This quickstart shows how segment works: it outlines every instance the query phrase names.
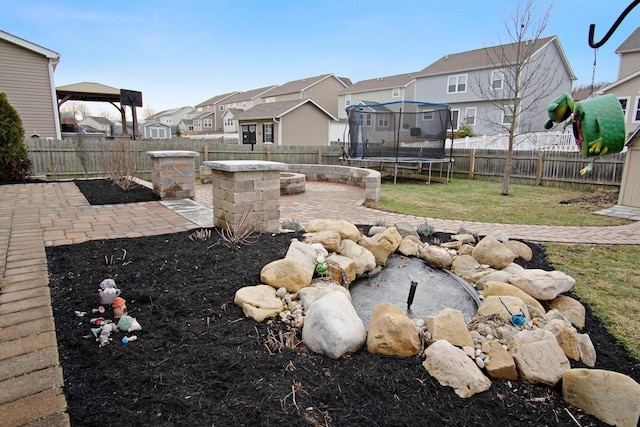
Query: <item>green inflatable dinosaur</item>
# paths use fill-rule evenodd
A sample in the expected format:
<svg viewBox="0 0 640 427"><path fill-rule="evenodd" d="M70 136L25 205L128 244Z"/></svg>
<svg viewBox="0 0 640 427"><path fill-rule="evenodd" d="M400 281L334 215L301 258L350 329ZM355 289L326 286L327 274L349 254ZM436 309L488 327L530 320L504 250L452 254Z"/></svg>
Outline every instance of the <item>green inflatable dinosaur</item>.
<svg viewBox="0 0 640 427"><path fill-rule="evenodd" d="M550 120L545 123L545 128L550 129L554 122L559 123L571 117L564 127L572 125L575 140L584 158L595 157L619 152L623 150L626 137L624 115L618 99L611 94L590 98L582 101L574 102L570 95L564 93L552 101L548 108L548 115ZM586 167L581 170L581 175L592 170L594 159Z"/></svg>

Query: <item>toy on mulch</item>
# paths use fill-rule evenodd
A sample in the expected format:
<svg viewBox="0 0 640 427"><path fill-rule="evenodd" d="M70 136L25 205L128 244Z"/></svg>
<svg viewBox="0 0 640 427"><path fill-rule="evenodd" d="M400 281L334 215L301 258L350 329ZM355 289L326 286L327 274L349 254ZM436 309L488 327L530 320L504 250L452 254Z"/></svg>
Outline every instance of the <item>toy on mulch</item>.
<svg viewBox="0 0 640 427"><path fill-rule="evenodd" d="M119 319L123 316L128 314L127 313L126 301L124 298L120 297L116 297L113 302L112 304L113 312L113 316L115 319Z"/></svg>
<svg viewBox="0 0 640 427"><path fill-rule="evenodd" d="M132 332L137 331L143 329L139 323L136 319L129 315L124 315L118 320L117 325L118 329L123 332Z"/></svg>
<svg viewBox="0 0 640 427"><path fill-rule="evenodd" d="M99 299L101 304L108 305L113 303L116 298L120 296L121 290L117 288L115 281L112 279L105 279L100 283L100 287L98 290Z"/></svg>
<svg viewBox="0 0 640 427"><path fill-rule="evenodd" d="M96 328L92 328L91 331L99 344L100 348L110 343L110 337L112 333L118 332L118 328L115 323L109 320L102 319L102 322L95 322L99 326Z"/></svg>
<svg viewBox="0 0 640 427"><path fill-rule="evenodd" d="M545 129L551 129L554 123L560 123L569 119L564 127L572 125L574 137L583 157L597 157L617 153L623 150L626 136L624 114L617 98L612 94L589 98L585 100L576 102L567 94L563 94L553 100L548 109L549 120L545 124ZM583 175L593 169L595 159L579 172Z"/></svg>

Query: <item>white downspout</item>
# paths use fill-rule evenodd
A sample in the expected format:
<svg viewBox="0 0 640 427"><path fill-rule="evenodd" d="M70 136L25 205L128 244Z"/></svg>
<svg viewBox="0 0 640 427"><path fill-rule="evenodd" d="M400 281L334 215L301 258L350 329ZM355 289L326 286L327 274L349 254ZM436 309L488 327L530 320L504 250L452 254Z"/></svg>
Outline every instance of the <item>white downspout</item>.
<svg viewBox="0 0 640 427"><path fill-rule="evenodd" d="M60 117L57 99L57 92L56 92L54 75L55 67L59 63L59 58L50 58L48 65L49 75L51 94L52 104L54 115L55 136L57 140L61 140L61 130Z"/></svg>
<svg viewBox="0 0 640 427"><path fill-rule="evenodd" d="M281 124L282 120L281 118L279 122L276 118L272 118L273 122L277 125L278 130L277 134L278 140L278 144L276 145L282 145L282 128Z"/></svg>

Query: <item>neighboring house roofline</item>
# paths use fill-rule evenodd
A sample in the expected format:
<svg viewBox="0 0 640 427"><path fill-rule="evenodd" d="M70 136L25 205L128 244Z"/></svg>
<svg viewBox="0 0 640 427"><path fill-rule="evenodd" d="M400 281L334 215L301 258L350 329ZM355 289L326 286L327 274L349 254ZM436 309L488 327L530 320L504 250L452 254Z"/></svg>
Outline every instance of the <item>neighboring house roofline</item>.
<svg viewBox="0 0 640 427"><path fill-rule="evenodd" d="M329 78L333 77L342 85L346 88L348 85L342 80L331 73L312 77L295 80L293 80L278 86L264 93L262 96L267 97L283 95L303 92L323 81Z"/></svg>
<svg viewBox="0 0 640 427"><path fill-rule="evenodd" d="M217 95L206 100L196 105L195 104L195 108L202 107L208 105L219 103L224 100L240 92L236 91L233 91L228 93Z"/></svg>
<svg viewBox="0 0 640 427"><path fill-rule="evenodd" d="M249 90L242 92L238 92L234 95L225 99L225 104L228 103L247 101L250 101L261 97L265 93L277 87L277 85L272 85L264 87Z"/></svg>
<svg viewBox="0 0 640 427"><path fill-rule="evenodd" d="M637 27L631 34L615 51L615 53L619 54L636 52L640 51L640 27Z"/></svg>
<svg viewBox="0 0 640 427"><path fill-rule="evenodd" d="M360 81L339 92L339 95L346 94L352 94L368 92L377 90L392 89L397 87L401 87L405 88L415 81L417 73L406 73L397 75L380 77Z"/></svg>
<svg viewBox="0 0 640 427"><path fill-rule="evenodd" d="M601 95L613 89L619 85L624 83L637 77L640 76L640 70L637 71L618 80L600 89L596 92L597 95Z"/></svg>
<svg viewBox="0 0 640 427"><path fill-rule="evenodd" d="M0 38L12 43L40 54L50 59L59 60L60 58L60 54L56 52L46 48L13 35L4 31L0 30Z"/></svg>
<svg viewBox="0 0 640 427"><path fill-rule="evenodd" d="M277 118L277 119L282 117L306 103L310 103L314 105L333 120L337 120L332 114L310 98L307 98L302 100L284 101L260 104L240 113L235 118L238 120L261 120Z"/></svg>

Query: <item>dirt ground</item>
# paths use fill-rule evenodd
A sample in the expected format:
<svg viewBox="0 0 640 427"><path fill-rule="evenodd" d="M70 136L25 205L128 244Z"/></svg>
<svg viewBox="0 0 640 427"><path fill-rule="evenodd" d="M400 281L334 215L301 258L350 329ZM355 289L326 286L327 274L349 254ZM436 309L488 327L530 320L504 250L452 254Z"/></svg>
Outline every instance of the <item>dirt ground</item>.
<svg viewBox="0 0 640 427"><path fill-rule="evenodd" d="M450 387L443 387L423 369L421 357L399 358L369 354L364 349L336 360L309 352L280 322L260 323L246 318L232 300L238 288L258 284L261 267L284 256L293 233L261 235L256 242L236 249L219 243L219 236L213 229L210 240L189 240L189 232L131 239L100 240L74 245L46 248L53 307L71 425L166 426L178 425L249 426L417 426L434 425L485 426L605 425L595 418L563 402L560 388L494 380L489 390L467 399L459 398ZM90 331L91 309L99 307L97 289L104 278L113 278L127 301L128 311L144 328L134 333L138 339L125 345L120 341L124 334L115 334L112 344L100 348ZM598 352L597 368L617 371L640 381L640 366L587 309L586 328ZM98 205L104 197L112 197L105 203L116 203L118 191L108 185L106 189L92 181L79 186L87 199ZM525 267L549 269L542 245L530 244L536 257ZM87 311L85 317L76 317L74 311ZM437 237L444 242L448 236L439 232ZM112 318L111 307L102 316Z"/></svg>

